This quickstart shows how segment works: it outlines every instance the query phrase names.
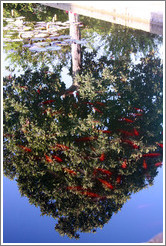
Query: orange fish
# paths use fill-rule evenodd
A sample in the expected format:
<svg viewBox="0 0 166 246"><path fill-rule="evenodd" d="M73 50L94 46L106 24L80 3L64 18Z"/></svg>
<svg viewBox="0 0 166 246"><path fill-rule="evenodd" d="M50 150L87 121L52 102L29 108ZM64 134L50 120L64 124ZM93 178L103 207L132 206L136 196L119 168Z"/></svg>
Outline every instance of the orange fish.
<svg viewBox="0 0 166 246"><path fill-rule="evenodd" d="M60 157L53 155L52 154L52 158L56 160L58 162L63 162L63 161Z"/></svg>
<svg viewBox="0 0 166 246"><path fill-rule="evenodd" d="M163 148L163 144L161 143L156 142L156 144L162 148Z"/></svg>
<svg viewBox="0 0 166 246"><path fill-rule="evenodd" d="M139 135L139 133L134 127L133 132L134 130L134 135L137 136Z"/></svg>
<svg viewBox="0 0 166 246"><path fill-rule="evenodd" d="M162 166L163 163L161 162L157 162L159 163L155 163L155 165L156 167L161 166Z"/></svg>
<svg viewBox="0 0 166 246"><path fill-rule="evenodd" d="M118 175L116 181L119 185L121 182L121 175Z"/></svg>
<svg viewBox="0 0 166 246"><path fill-rule="evenodd" d="M108 170L100 168L96 168L94 171L94 174L96 174L96 171L99 171L110 176L111 175L113 175L111 174L113 173Z"/></svg>
<svg viewBox="0 0 166 246"><path fill-rule="evenodd" d="M3 134L4 137L13 137L15 135L9 134Z"/></svg>
<svg viewBox="0 0 166 246"><path fill-rule="evenodd" d="M79 191L81 194L89 196L95 198L105 199L107 197L103 197L98 194L88 191L86 190L88 189L84 189L84 188L80 186L76 186L74 187L68 186L67 188L68 190Z"/></svg>
<svg viewBox="0 0 166 246"><path fill-rule="evenodd" d="M142 116L144 114L140 113L130 113L130 115L134 117L138 116Z"/></svg>
<svg viewBox="0 0 166 246"><path fill-rule="evenodd" d="M62 150L68 150L70 148L66 146L61 144L56 144L56 147L60 148Z"/></svg>
<svg viewBox="0 0 166 246"><path fill-rule="evenodd" d="M64 168L62 169L70 174L77 175L77 173L76 172L72 170L67 168Z"/></svg>
<svg viewBox="0 0 166 246"><path fill-rule="evenodd" d="M146 157L156 157L162 155L159 153L147 153L149 154L144 154L141 156Z"/></svg>
<svg viewBox="0 0 166 246"><path fill-rule="evenodd" d="M143 168L146 169L147 169L147 164L145 160L143 160Z"/></svg>
<svg viewBox="0 0 166 246"><path fill-rule="evenodd" d="M49 108L45 110L42 114L46 114L47 112L51 112L52 110Z"/></svg>
<svg viewBox="0 0 166 246"><path fill-rule="evenodd" d="M66 94L69 95L73 95L74 91L67 91Z"/></svg>
<svg viewBox="0 0 166 246"><path fill-rule="evenodd" d="M99 159L100 161L104 161L105 159L105 155L106 154L102 153Z"/></svg>
<svg viewBox="0 0 166 246"><path fill-rule="evenodd" d="M27 152L31 152L32 150L27 147L20 145L18 145L19 147L23 149L23 150Z"/></svg>
<svg viewBox="0 0 166 246"><path fill-rule="evenodd" d="M81 186L73 186L75 187L71 186L68 186L67 189L70 190L80 191L81 189L81 191L84 190L86 190Z"/></svg>
<svg viewBox="0 0 166 246"><path fill-rule="evenodd" d="M108 182L102 179L98 178L99 181L103 184L104 184L104 186L110 189L113 189L113 186Z"/></svg>
<svg viewBox="0 0 166 246"><path fill-rule="evenodd" d="M77 142L81 142L84 141L82 142L87 141L91 141L96 139L99 137L88 136L90 137L81 137L74 140Z"/></svg>
<svg viewBox="0 0 166 246"><path fill-rule="evenodd" d="M121 166L124 170L127 166L127 160L124 160L124 161Z"/></svg>
<svg viewBox="0 0 166 246"><path fill-rule="evenodd" d="M105 103L100 102L96 101L95 103L102 106L105 106Z"/></svg>
<svg viewBox="0 0 166 246"><path fill-rule="evenodd" d="M134 107L132 108L138 111L143 112L143 110L139 108Z"/></svg>
<svg viewBox="0 0 166 246"><path fill-rule="evenodd" d="M94 110L102 114L103 114L103 112L95 107L93 107Z"/></svg>
<svg viewBox="0 0 166 246"><path fill-rule="evenodd" d="M45 154L46 161L50 163L52 163L53 162L51 158Z"/></svg>
<svg viewBox="0 0 166 246"><path fill-rule="evenodd" d="M49 104L55 101L56 100L47 100L43 102L40 103L43 104Z"/></svg>
<svg viewBox="0 0 166 246"><path fill-rule="evenodd" d="M135 122L134 121L130 119L122 117L122 118L118 120L120 121L125 121L131 123Z"/></svg>
<svg viewBox="0 0 166 246"><path fill-rule="evenodd" d="M19 88L28 89L28 87L26 86L19 86Z"/></svg>
<svg viewBox="0 0 166 246"><path fill-rule="evenodd" d="M110 134L112 132L108 130L98 130L104 133L106 133Z"/></svg>
<svg viewBox="0 0 166 246"><path fill-rule="evenodd" d="M92 192L86 191L85 191L80 192L84 195L86 195L92 197L100 198L102 197L98 194Z"/></svg>
<svg viewBox="0 0 166 246"><path fill-rule="evenodd" d="M128 143L131 147L135 149L139 149L139 146L138 146L131 141L127 139L123 139L125 140L122 140L122 142Z"/></svg>

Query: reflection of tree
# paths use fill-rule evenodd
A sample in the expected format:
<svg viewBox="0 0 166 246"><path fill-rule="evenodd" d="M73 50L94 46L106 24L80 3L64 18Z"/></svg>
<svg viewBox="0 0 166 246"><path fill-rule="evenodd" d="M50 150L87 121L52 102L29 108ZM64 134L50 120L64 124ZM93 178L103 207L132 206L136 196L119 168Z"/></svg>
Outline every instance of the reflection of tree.
<svg viewBox="0 0 166 246"><path fill-rule="evenodd" d="M106 22L96 19L92 18L88 18L84 16L81 16L80 19L84 24L85 28L82 31L82 37L86 38L89 42L92 49L95 50L99 50L100 48L104 49L107 56L112 56L119 60L119 55L124 59L129 59L131 54L137 57L143 54L146 56L151 50L158 50L158 44L162 44L162 36L160 36L139 30L137 30L119 25L112 23ZM95 41L97 34L99 39L97 46ZM96 46L94 49L94 45Z"/></svg>
<svg viewBox="0 0 166 246"><path fill-rule="evenodd" d="M41 4L37 3L3 3L3 17L11 17L11 10L14 10L14 17L18 17L22 15L25 16L27 21L45 21L47 22L52 21L53 18L55 14L57 15L58 19L60 19L62 21L67 21L68 18L65 12L58 9L52 8L48 6L45 6Z"/></svg>
<svg viewBox="0 0 166 246"><path fill-rule="evenodd" d="M68 60L70 59L70 46L68 46L62 47L61 51L52 51L42 52L32 53L27 47L23 47L24 43L20 42L14 43L15 42L11 43L8 43L6 47L4 49L7 55L6 60L8 59L10 66L14 66L16 69L19 65L21 69L25 70L32 66L35 70L35 68L44 67L47 65L51 68L50 69L54 70L57 65L57 64L62 67L68 64ZM13 50L16 52L11 52L11 50Z"/></svg>
<svg viewBox="0 0 166 246"><path fill-rule="evenodd" d="M106 56L111 59L114 58L119 60L119 57L130 60L130 55L132 54L137 57L142 53L145 55L149 52L153 50L157 50L158 44L162 42L162 37L152 34L132 29L95 19L82 16L80 16L80 20L84 23L84 27L81 31L81 36L86 39L90 41L89 45L100 53L100 47L105 50ZM26 17L26 20L31 21L29 25L33 26L32 21L37 21L41 20L47 22L51 21L55 13L58 19L63 22L68 20L68 16L64 11L34 3L4 3L3 9L4 13L4 17L10 17L11 9L15 9L16 13L16 17L22 15ZM31 53L28 48L24 48L22 53L22 42L18 43L7 43L7 47L4 48L8 53L8 57L11 59L11 63L16 65L18 64L24 67L22 69L26 69L28 63L32 63L33 67L40 63L47 63L51 64L52 60L52 57L55 57L55 53L47 52L48 55L41 53L35 54L32 59ZM69 55L70 48L65 46L62 50L64 52L56 52L56 56L62 61L67 63L67 61L72 58ZM94 44L97 45L93 38L100 37L100 43L99 41L96 48L94 48ZM68 30L63 30L62 34L68 34ZM72 46L77 48L80 46L77 44L72 44ZM10 53L11 48L15 50L15 53ZM80 62L76 66L81 67ZM74 47L73 50L74 53Z"/></svg>
<svg viewBox="0 0 166 246"><path fill-rule="evenodd" d="M78 238L78 232L94 232L98 227L102 227L111 218L112 214L117 212L130 197L133 192L137 192L152 183L157 173L157 166L161 166L162 150L162 65L152 52L137 65L129 68L125 61L109 61L105 58L93 67L80 75L75 76L80 87L74 96L72 91L65 97L60 97L66 86L61 82L58 70L55 74L47 74L45 70L38 72L27 71L24 76L4 78L4 174L11 178L16 177L21 194L29 197L29 202L40 207L42 213L58 219L58 223L55 228L61 235Z"/></svg>

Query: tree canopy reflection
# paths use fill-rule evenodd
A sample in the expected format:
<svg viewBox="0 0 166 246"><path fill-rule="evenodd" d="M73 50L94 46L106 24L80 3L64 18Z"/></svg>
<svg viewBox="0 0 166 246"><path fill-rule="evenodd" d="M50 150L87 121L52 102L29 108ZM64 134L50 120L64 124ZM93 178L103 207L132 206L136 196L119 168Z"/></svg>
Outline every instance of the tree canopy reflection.
<svg viewBox="0 0 166 246"><path fill-rule="evenodd" d="M75 78L79 86L77 91L65 93L65 84L61 81L59 69L53 73L49 73L47 68L43 68L39 71L26 70L25 75L4 77L4 174L11 179L16 178L21 195L28 197L30 203L40 208L42 215L49 215L58 220L55 229L62 235L66 235L71 238L79 239L79 232L95 232L98 227L103 227L110 219L113 213L117 213L132 194L152 184L159 168L162 164L162 65L160 59L156 57L154 53L150 53L137 64L129 67L125 61L105 60L98 63L99 70L95 66L90 69L83 68L82 73Z"/></svg>

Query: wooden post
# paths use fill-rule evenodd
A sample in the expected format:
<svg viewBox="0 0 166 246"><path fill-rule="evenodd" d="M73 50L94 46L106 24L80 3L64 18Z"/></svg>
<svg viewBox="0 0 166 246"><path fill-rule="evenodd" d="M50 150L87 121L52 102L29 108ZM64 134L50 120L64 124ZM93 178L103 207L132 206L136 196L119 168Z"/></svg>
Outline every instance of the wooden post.
<svg viewBox="0 0 166 246"><path fill-rule="evenodd" d="M81 68L81 45L76 43L77 42L72 42L71 47L72 65L72 74L73 82L71 86L66 90L62 94L63 98L65 98L66 94L70 91L74 91L78 89L78 84L75 79L76 74L78 74ZM78 40L82 39L81 38L81 35L79 25L78 26L79 19L79 15L71 12L69 12L70 31L70 33L71 39Z"/></svg>
<svg viewBox="0 0 166 246"><path fill-rule="evenodd" d="M72 64L73 82L73 86L75 83L74 79L76 75L80 70L81 68L81 45L74 42L72 42L71 47L72 60ZM81 38L80 29L78 24L77 24L79 21L79 16L80 15L69 12L70 31L70 33L71 39L80 40Z"/></svg>

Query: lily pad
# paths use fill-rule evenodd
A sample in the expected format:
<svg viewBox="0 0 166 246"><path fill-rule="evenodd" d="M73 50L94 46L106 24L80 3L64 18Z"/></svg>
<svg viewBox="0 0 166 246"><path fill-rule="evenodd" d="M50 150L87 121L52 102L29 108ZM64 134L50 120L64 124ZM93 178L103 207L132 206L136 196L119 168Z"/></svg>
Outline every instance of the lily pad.
<svg viewBox="0 0 166 246"><path fill-rule="evenodd" d="M58 46L49 46L47 47L46 48L46 49L51 51L56 50L60 50L62 48Z"/></svg>

